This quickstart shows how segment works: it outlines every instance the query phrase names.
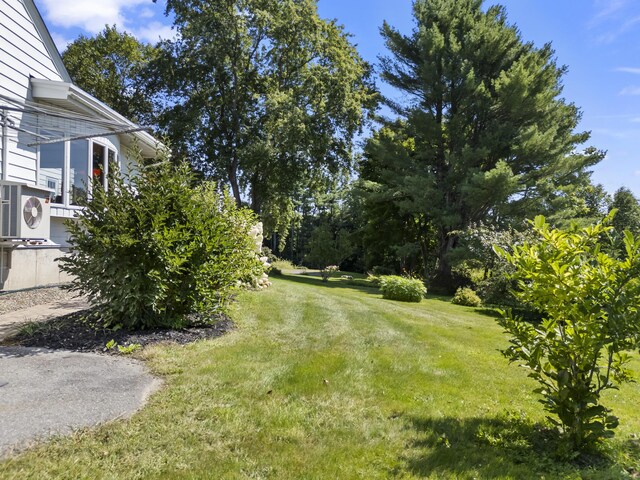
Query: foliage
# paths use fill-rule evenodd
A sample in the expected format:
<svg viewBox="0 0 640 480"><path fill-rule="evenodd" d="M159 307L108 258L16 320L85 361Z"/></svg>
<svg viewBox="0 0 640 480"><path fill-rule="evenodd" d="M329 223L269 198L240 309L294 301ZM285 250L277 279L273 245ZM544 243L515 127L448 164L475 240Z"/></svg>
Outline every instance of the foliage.
<svg viewBox="0 0 640 480"><path fill-rule="evenodd" d="M142 345L135 343L130 344L125 346L121 345L116 346L118 347L118 352L124 355L128 355L140 349Z"/></svg>
<svg viewBox="0 0 640 480"><path fill-rule="evenodd" d="M527 241L533 241L534 237L530 229L517 230L510 226L499 228L479 221L464 230L453 232L459 239L458 246L450 253L449 258L452 264L459 267L480 270L481 276L474 282L477 292L485 304L508 307L523 311L527 308L513 296L512 291L516 283L508 278L513 272L513 267L502 257L495 253L494 249L495 245L510 252L514 246L521 245Z"/></svg>
<svg viewBox="0 0 640 480"><path fill-rule="evenodd" d="M378 287L380 286L381 280L383 277L383 275L377 275L373 272L369 272L367 276L367 279L373 286Z"/></svg>
<svg viewBox="0 0 640 480"><path fill-rule="evenodd" d="M382 59L381 74L383 79L403 93L403 102L386 101L399 118L386 121L367 143L361 171L362 187L367 198L366 205L383 222L395 222L422 257L425 272L435 263L435 275L444 280L452 274L448 254L457 245L458 237L451 234L481 220L515 219L548 209L559 196L569 200L574 189L586 185L590 173L586 169L603 158L603 153L590 147L582 151L578 147L589 139L589 132L575 132L581 114L576 106L563 100L561 80L566 68L558 67L550 44L538 49L532 43L523 41L517 28L509 24L504 7L494 6L484 9L480 0L417 0L414 4L415 30L406 36L385 23L382 32L391 55ZM377 233L391 245L397 245L398 230L379 229Z"/></svg>
<svg viewBox="0 0 640 480"><path fill-rule="evenodd" d="M421 302L426 292L426 288L421 280L402 277L400 276L391 275L389 276L382 276L380 279L380 288L383 294L383 298L408 302Z"/></svg>
<svg viewBox="0 0 640 480"><path fill-rule="evenodd" d="M132 343L128 345L124 346L119 344L113 339L106 343L105 347L107 351L112 350L117 347L118 352L124 355L128 355L140 349L141 345L136 343Z"/></svg>
<svg viewBox="0 0 640 480"><path fill-rule="evenodd" d="M629 189L622 187L615 192L610 207L610 211L616 211L611 224L614 228L614 245L620 253L624 255L623 240L622 232L627 230L636 236L640 235L640 204L637 199Z"/></svg>
<svg viewBox="0 0 640 480"><path fill-rule="evenodd" d="M109 326L121 325L127 328L148 328L158 326L181 326L185 316L194 311L213 314L225 309L238 285L260 275L263 271L248 230L258 221L253 214L244 209L239 209L228 195L218 193L214 184L208 182L197 184L187 164L174 166L161 158L158 164L148 165L139 162L133 176L122 177L115 166L111 164L108 190L94 182L91 198L83 202L84 209L77 219L67 223L73 247L70 256L61 259L61 268L73 276L72 289L88 296L92 303L98 305L104 322Z"/></svg>
<svg viewBox="0 0 640 480"><path fill-rule="evenodd" d="M452 303L465 306L478 307L482 304L482 300L480 298L474 290L470 288L462 287L457 290L452 300Z"/></svg>
<svg viewBox="0 0 640 480"><path fill-rule="evenodd" d="M323 282L328 282L329 279L332 273L339 271L339 267L336 265L329 265L327 266L326 266L320 270L321 277Z"/></svg>
<svg viewBox="0 0 640 480"><path fill-rule="evenodd" d="M588 175L575 176L575 182L560 188L556 193L548 195L547 205L543 206L541 213L547 216L550 223L559 228L568 228L573 225L581 227L587 226L598 221L610 211L611 198L602 184L593 184Z"/></svg>
<svg viewBox="0 0 640 480"><path fill-rule="evenodd" d="M601 240L610 230L611 216L593 226L574 231L564 231L551 228L540 215L532 225L540 241L514 247L511 254L497 246L496 251L516 268L513 277L518 283L517 298L545 313L543 321L536 325L525 322L507 310L499 322L510 336L511 346L502 353L512 361L520 361L540 386L535 392L542 394L544 408L559 419L553 423L561 427L571 448L582 449L602 438L611 436L619 421L600 401L601 393L631 379L631 373L627 367L630 356L625 352L638 346L640 327L640 241L627 231L623 234L626 257L623 261L602 251Z"/></svg>
<svg viewBox="0 0 640 480"><path fill-rule="evenodd" d="M338 265L351 254L353 250L353 246L350 241L347 233L343 230L334 233L328 223L323 223L314 230L309 241L309 251L305 258L305 264L311 267L323 269L328 265L333 264Z"/></svg>
<svg viewBox="0 0 640 480"><path fill-rule="evenodd" d="M164 104L160 122L181 155L185 153L206 176L229 184L237 203L241 204L243 191L247 193L251 208L262 217L266 231L286 236L295 211L294 197L302 187L315 188L323 179L345 173L351 166L354 135L361 130L367 111L374 103L369 67L360 57L341 26L320 18L315 0L286 1L240 0L213 2L202 0L168 0L167 15L173 15L177 40L161 42L161 54L150 70L149 87Z"/></svg>
<svg viewBox="0 0 640 480"><path fill-rule="evenodd" d="M269 272L270 276L271 274L282 275L283 271L300 270L306 271L308 267L302 266L297 266L288 260L279 259L275 259L275 260L271 262L271 269Z"/></svg>
<svg viewBox="0 0 640 480"><path fill-rule="evenodd" d="M125 32L118 32L115 26L106 26L104 30L92 38L81 35L68 46L62 55L64 63L75 84L102 101L127 118L136 121L149 121L153 110L152 102L145 89L142 74L143 70L156 53L156 49L152 46L140 43L135 37Z"/></svg>

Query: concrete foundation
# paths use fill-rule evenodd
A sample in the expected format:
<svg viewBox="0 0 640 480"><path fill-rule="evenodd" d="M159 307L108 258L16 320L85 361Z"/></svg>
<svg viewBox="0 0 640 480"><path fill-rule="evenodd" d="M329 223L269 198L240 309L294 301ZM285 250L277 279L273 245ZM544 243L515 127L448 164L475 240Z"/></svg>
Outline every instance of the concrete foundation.
<svg viewBox="0 0 640 480"><path fill-rule="evenodd" d="M12 248L3 248L0 252L3 257L1 263L2 267L0 273L0 290L10 291L41 286L54 285L69 282L73 277L59 270L59 265L56 259L68 253L68 248L55 245L53 246L28 246Z"/></svg>

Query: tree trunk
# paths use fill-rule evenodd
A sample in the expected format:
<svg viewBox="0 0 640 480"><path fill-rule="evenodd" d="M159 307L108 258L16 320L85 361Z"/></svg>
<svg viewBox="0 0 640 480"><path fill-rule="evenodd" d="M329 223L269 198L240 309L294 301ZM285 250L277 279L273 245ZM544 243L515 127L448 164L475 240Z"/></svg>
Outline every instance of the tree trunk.
<svg viewBox="0 0 640 480"><path fill-rule="evenodd" d="M456 243L457 237L449 234L446 230L441 231L438 255L438 263L436 271L436 277L435 282L437 288L445 293L451 294L454 293L455 287L453 281L452 268L448 260L447 255Z"/></svg>
<svg viewBox="0 0 640 480"><path fill-rule="evenodd" d="M428 244L427 240L423 238L423 239L420 240L420 247L422 256L423 266L423 272L424 278L426 281L429 277L428 262L429 251L428 250Z"/></svg>
<svg viewBox="0 0 640 480"><path fill-rule="evenodd" d="M242 204L239 186L237 172L238 164L237 159L233 159L228 169L228 178L234 198L238 207L242 207Z"/></svg>
<svg viewBox="0 0 640 480"><path fill-rule="evenodd" d="M261 212L261 204L262 202L258 184L258 179L256 178L257 174L254 174L251 179L251 187L250 192L251 200L250 198L251 204L251 208L258 216Z"/></svg>

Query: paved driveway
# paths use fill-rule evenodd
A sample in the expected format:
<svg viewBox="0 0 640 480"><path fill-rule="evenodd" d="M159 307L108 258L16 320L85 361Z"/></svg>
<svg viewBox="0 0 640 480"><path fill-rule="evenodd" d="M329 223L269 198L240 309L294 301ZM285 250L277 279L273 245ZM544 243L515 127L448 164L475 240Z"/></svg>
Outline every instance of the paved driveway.
<svg viewBox="0 0 640 480"><path fill-rule="evenodd" d="M93 354L20 347L0 347L0 458L16 450L27 446L32 442L52 435L69 433L78 428L93 425L129 415L139 408L150 394L160 386L161 382L147 372L142 363L127 358Z"/></svg>

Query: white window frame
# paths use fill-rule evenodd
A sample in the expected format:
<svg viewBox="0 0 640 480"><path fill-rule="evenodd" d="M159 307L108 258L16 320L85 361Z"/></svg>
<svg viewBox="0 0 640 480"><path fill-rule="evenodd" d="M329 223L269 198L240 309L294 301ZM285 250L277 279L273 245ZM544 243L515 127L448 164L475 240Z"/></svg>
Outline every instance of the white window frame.
<svg viewBox="0 0 640 480"><path fill-rule="evenodd" d="M96 139L87 139L87 156L86 160L87 172L87 178L85 179L87 187L87 195L91 195L93 176L93 143L97 144L105 149L104 168L104 183L105 189L108 189L109 157L109 151L114 152L114 162L120 167L120 156L117 148L111 142L103 141ZM63 161L62 184L68 186L62 190L62 203L51 202L52 206L68 208L80 208L70 203L71 185L70 161L71 149L70 140L65 140L63 150ZM37 185L40 185L41 149L37 148L37 171L36 175L37 181Z"/></svg>

